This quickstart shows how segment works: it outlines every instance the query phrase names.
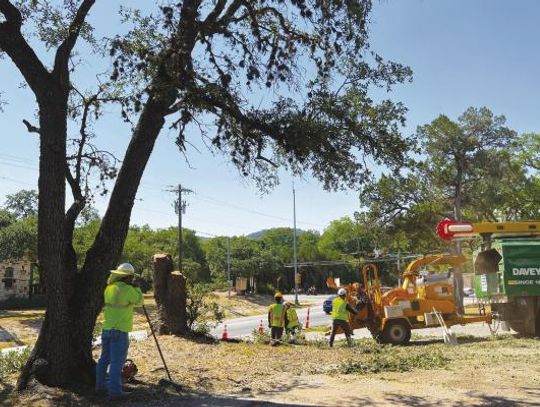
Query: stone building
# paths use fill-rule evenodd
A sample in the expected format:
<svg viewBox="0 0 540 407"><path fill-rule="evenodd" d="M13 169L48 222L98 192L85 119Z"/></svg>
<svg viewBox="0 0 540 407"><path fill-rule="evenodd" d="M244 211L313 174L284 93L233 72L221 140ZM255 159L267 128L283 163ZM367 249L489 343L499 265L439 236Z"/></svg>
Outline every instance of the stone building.
<svg viewBox="0 0 540 407"><path fill-rule="evenodd" d="M0 302L14 297L21 298L28 298L39 291L39 283L36 272L37 268L35 263L26 258L15 260L8 260L0 262Z"/></svg>

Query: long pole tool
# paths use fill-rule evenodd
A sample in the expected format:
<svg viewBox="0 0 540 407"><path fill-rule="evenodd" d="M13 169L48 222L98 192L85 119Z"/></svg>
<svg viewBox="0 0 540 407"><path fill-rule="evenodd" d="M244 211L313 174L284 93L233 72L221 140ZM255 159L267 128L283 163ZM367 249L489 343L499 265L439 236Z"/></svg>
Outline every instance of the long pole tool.
<svg viewBox="0 0 540 407"><path fill-rule="evenodd" d="M172 378L169 370L163 355L156 335L147 311L143 303L142 307L153 337L158 351L163 364L163 366L167 374L168 380L164 378L159 380L158 385L162 387L173 387L176 391L180 392L183 387L179 384L174 382Z"/></svg>

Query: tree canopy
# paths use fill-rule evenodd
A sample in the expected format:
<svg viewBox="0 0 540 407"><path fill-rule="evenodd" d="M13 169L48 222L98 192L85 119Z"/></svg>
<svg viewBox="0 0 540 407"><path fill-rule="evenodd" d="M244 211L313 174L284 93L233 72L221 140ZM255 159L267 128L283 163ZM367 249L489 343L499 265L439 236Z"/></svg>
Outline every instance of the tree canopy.
<svg viewBox="0 0 540 407"><path fill-rule="evenodd" d="M501 221L537 219L540 215L539 194L538 188L539 180L535 165L539 145L537 134L518 135L515 131L505 126L505 116L496 116L487 108L474 108L470 107L455 121L442 114L430 123L419 127L417 133L421 148L414 164L401 173L384 175L378 182L369 186L362 191L360 199L368 218L376 219L389 240L400 241L401 249L426 251L445 248L433 233L436 223L445 217L461 218L470 221Z"/></svg>

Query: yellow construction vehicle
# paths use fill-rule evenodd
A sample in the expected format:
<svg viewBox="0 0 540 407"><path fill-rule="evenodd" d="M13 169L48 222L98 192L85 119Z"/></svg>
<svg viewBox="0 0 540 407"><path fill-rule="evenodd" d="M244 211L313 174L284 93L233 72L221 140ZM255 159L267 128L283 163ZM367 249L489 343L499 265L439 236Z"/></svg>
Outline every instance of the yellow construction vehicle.
<svg viewBox="0 0 540 407"><path fill-rule="evenodd" d="M438 312L447 326L480 322L492 323L492 315L480 307L477 315L461 315L457 313L452 267L460 265L466 261L464 257L445 254L435 254L419 258L410 263L403 274L403 282L402 286L390 290L382 294L376 264L365 264L362 269L363 284L355 283L343 286L347 291L347 302L358 310L358 314L350 316L351 329L368 328L375 339L383 343L402 345L409 342L412 329L440 326L437 317ZM420 269L428 267L445 268L444 272L424 274L420 275ZM338 289L334 279L331 277L326 280L329 288Z"/></svg>

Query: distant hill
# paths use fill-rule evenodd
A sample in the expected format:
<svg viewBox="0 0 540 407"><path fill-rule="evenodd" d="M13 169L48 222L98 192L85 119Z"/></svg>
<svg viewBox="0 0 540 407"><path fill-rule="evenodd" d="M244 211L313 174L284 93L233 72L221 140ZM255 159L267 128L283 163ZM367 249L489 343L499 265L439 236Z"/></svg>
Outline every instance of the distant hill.
<svg viewBox="0 0 540 407"><path fill-rule="evenodd" d="M248 234L246 237L253 240L257 240L262 238L263 237L270 231L279 228L274 228L270 229L264 229ZM302 230L297 228L297 235L299 235L305 232Z"/></svg>

